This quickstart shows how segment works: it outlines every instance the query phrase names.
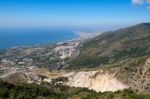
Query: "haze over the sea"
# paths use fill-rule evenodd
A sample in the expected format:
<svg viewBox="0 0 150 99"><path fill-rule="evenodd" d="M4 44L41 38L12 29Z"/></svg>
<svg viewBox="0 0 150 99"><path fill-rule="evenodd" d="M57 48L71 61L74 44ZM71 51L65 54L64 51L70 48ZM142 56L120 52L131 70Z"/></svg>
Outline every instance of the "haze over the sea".
<svg viewBox="0 0 150 99"><path fill-rule="evenodd" d="M71 39L75 37L73 31L90 32L102 32L107 31L114 30L128 26L134 25L140 23L146 22L150 22L150 5L148 0L0 0L0 48L6 48L25 45L29 45L58 42L66 40ZM35 30L31 30L32 27Z"/></svg>

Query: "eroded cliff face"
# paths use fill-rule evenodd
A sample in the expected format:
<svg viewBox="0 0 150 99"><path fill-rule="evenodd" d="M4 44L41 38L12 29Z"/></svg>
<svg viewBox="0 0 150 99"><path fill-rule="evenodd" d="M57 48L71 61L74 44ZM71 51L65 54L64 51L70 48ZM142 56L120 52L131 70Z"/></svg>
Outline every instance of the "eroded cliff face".
<svg viewBox="0 0 150 99"><path fill-rule="evenodd" d="M73 87L77 87L88 88L94 90L98 92L113 91L113 92L119 90L124 90L122 89L128 88L128 86L124 84L115 77L115 75L102 70L96 71L78 71L80 72L72 71L68 72L64 71L50 72L48 70L41 68L33 68L35 69L27 70L13 71L1 77L2 79L11 83L35 83L39 84L43 82L43 81L51 83L53 80L54 79L60 78L62 77L68 80L64 81L59 81L59 79L56 83L67 85Z"/></svg>
<svg viewBox="0 0 150 99"><path fill-rule="evenodd" d="M89 71L87 72L84 71L80 72L73 72L64 74L63 77L69 78L68 79L68 80L65 84L69 86L76 87L83 87L87 88L92 89L98 92L113 91L113 92L118 90L122 90L126 88L128 88L128 86L124 84L120 81L115 78L113 74L106 73L102 73L98 71Z"/></svg>
<svg viewBox="0 0 150 99"><path fill-rule="evenodd" d="M150 58L148 58L143 64L142 66L136 67L133 73L132 72L127 75L123 76L124 72L119 69L116 68L113 70L117 71L121 71L119 72L114 72L106 70L104 71L103 69L99 69L96 71L77 71L79 72L73 71L60 71L50 72L45 68L33 68L17 70L16 69L12 69L2 76L0 78L6 81L13 83L35 83L39 84L43 82L43 81L51 83L53 80L54 79L60 78L63 77L66 79L67 77L67 80L62 82L58 80L57 82L63 84L73 87L82 87L88 88L94 90L98 92L112 91L123 90L123 89L131 87L133 90L137 90L140 92L149 92L150 86L149 81L150 83ZM120 79L117 74L118 74L123 77ZM125 74L127 72L126 70ZM122 75L121 73L122 71Z"/></svg>
<svg viewBox="0 0 150 99"><path fill-rule="evenodd" d="M140 93L144 93L149 94L150 92L150 58L148 57L139 57L141 58L128 59L130 60L123 61L117 64L113 65L111 69L109 69L111 73L115 73L116 74L115 77L121 81L126 84L131 88L133 88L131 89Z"/></svg>

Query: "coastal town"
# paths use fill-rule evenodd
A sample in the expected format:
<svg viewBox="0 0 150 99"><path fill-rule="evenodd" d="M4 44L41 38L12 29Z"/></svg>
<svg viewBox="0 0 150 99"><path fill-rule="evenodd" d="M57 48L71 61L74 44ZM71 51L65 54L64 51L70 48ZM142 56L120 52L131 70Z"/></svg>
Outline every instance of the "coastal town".
<svg viewBox="0 0 150 99"><path fill-rule="evenodd" d="M0 79L2 79L5 81L17 83L16 82L27 83L34 83L39 84L43 81L50 82L54 78L60 77L65 74L65 68L69 66L69 62L75 58L80 54L80 47L81 47L83 42L90 39L95 37L96 36L93 32L93 35L90 35L86 33L80 33L77 39L65 41L63 42L54 43L37 45L29 46L13 47L15 48L1 49L0 52ZM61 72L61 73L58 72L62 71Z"/></svg>
<svg viewBox="0 0 150 99"><path fill-rule="evenodd" d="M61 69L66 65L69 60L70 59L74 57L79 54L79 52L78 48L80 44L80 41L78 40L69 40L71 41L57 43L55 44L49 44L34 46L13 48L9 49L1 50L0 53L0 74L1 76L10 72L14 71L18 71L22 70L25 71L25 69L42 68L47 68L50 70L48 71L53 71Z"/></svg>

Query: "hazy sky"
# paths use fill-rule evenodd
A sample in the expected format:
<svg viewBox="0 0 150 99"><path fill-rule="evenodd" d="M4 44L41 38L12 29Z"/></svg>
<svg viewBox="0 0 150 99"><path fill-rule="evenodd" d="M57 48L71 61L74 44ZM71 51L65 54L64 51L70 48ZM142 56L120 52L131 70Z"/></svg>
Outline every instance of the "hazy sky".
<svg viewBox="0 0 150 99"><path fill-rule="evenodd" d="M150 5L149 7L150 0L0 0L0 27L9 27L13 26L17 27L28 26L36 26L62 26L67 27L65 26L72 27L84 27L88 26L95 27L107 25L115 26L124 25L129 25L144 22L150 22Z"/></svg>

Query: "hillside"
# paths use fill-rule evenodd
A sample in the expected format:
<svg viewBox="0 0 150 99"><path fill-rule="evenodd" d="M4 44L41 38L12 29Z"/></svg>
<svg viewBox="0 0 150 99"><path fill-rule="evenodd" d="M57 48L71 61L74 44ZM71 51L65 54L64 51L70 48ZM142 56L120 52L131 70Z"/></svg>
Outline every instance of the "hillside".
<svg viewBox="0 0 150 99"><path fill-rule="evenodd" d="M15 99L52 99L103 99L149 99L150 89L150 28L150 24L146 23L141 24L111 32L107 32L100 35L92 39L90 39L80 43L78 47L78 42L69 42L66 46L66 43L60 44L53 46L43 46L27 48L19 48L7 50L3 52L1 51L0 59L3 59L0 63L0 79L0 98L4 99L8 98ZM65 55L64 53L69 51L61 48L70 46L71 45L76 46L68 50L73 50L74 54L69 57L66 62L60 69L55 69L59 65L54 65L52 70L49 65L52 65L53 59L59 59L58 64L61 60L65 62L65 58L63 59L59 56ZM33 64L38 62L39 65L32 66ZM79 50L80 51L79 55L77 54ZM54 51L58 49L61 51ZM24 53L28 51L31 53Z"/></svg>
<svg viewBox="0 0 150 99"><path fill-rule="evenodd" d="M128 85L133 89L140 92L146 93L150 93L150 83L149 85L150 79L150 23L142 23L144 24L140 24L130 27L111 32L107 32L100 35L94 38L83 43L83 44L81 48L79 56L74 59L66 69L70 69L75 70L73 69L82 70L89 70L94 69L96 70L100 68L115 74L118 79Z"/></svg>
<svg viewBox="0 0 150 99"><path fill-rule="evenodd" d="M106 64L111 64L116 63L122 60L124 60L130 58L134 58L144 56L149 56L150 54L150 23L145 23L141 24L126 28L111 32L107 32L100 35L95 38L88 41L84 42L82 47L81 48L80 55L70 63L70 67L68 68L72 68L74 69L86 67L87 68L91 68L100 66Z"/></svg>

